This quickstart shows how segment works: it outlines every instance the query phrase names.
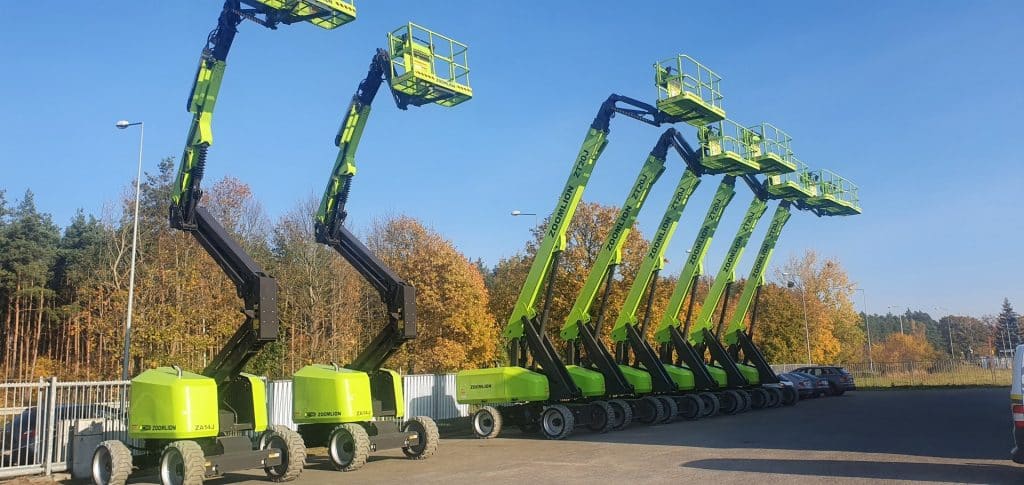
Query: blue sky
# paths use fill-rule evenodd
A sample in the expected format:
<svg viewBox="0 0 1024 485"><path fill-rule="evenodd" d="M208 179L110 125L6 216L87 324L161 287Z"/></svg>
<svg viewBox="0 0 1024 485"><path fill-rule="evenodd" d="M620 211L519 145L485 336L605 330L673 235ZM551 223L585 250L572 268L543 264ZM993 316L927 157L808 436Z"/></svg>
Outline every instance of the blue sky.
<svg viewBox="0 0 1024 485"><path fill-rule="evenodd" d="M331 142L344 110L376 47L385 46L384 33L411 20L469 43L475 99L452 110L432 106L401 112L380 95L359 151L359 173L350 205L350 219L357 227L385 214L406 213L421 219L453 240L465 254L493 263L521 248L533 219L509 217L509 210L549 213L598 104L611 92L654 100L651 63L684 51L721 73L728 116L748 124L768 120L793 134L796 154L811 166L833 169L859 184L863 216L827 219L797 213L789 223L776 252L775 265L808 248L841 259L855 281L866 289L868 311L883 312L891 305L942 313L995 314L1004 295L1024 309L1020 244L1024 229L1017 209L1024 174L1018 129L1023 106L1024 2L901 1L897 2L632 2L485 2L361 1L357 21L333 32L297 24L274 31L243 23L230 57L214 121L215 140L207 180L231 173L249 184L272 218L292 208L298 200L320 192L336 152ZM31 187L40 207L64 225L78 207L96 213L122 193L134 173L137 134L113 129L115 119L146 121L146 168L153 170L160 157L180 155L189 119L184 106L200 49L219 12L220 2L110 2L65 2L57 15L43 15L31 1L0 4L0 92L5 93L0 125L0 186L14 199ZM620 117L613 121L611 140L584 198L618 206L660 130ZM708 180L693 199L668 253L676 272L717 182ZM639 222L649 236L683 167L674 158ZM742 189L732 205L709 257L708 270L716 269L750 196ZM752 258L748 255L739 271L745 275ZM692 142L694 130L681 127Z"/></svg>

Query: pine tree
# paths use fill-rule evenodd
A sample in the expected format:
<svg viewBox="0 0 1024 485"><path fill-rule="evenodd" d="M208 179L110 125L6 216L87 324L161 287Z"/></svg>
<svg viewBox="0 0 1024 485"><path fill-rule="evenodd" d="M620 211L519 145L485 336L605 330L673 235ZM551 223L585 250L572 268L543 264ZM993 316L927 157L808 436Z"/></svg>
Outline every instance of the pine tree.
<svg viewBox="0 0 1024 485"><path fill-rule="evenodd" d="M1022 342L1019 325L1019 316L1014 310L1008 299L1005 297L1002 306L1002 310L997 319L995 342L997 353L1002 354L1009 354Z"/></svg>

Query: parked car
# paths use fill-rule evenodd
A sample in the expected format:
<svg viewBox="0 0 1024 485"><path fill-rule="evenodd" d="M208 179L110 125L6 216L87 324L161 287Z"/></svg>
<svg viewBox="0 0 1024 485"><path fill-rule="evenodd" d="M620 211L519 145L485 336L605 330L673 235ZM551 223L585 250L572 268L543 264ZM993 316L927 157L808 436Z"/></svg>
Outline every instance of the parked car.
<svg viewBox="0 0 1024 485"><path fill-rule="evenodd" d="M855 382L853 376L842 367L832 366L810 366L796 369L795 372L804 372L817 377L821 377L827 379L829 384L830 394L834 396L840 396L847 391L852 391L856 389Z"/></svg>
<svg viewBox="0 0 1024 485"><path fill-rule="evenodd" d="M819 391L816 387L817 383L815 378L805 374L793 373L783 373L778 375L780 379L791 383L797 391L800 399L806 399L815 397Z"/></svg>
<svg viewBox="0 0 1024 485"><path fill-rule="evenodd" d="M40 434L36 428L42 426L45 430L45 404L43 417L39 415L40 407L36 406L31 407L9 420L4 426L0 441L2 445L2 458L0 464L5 467L37 464L42 457L37 458L36 452L42 453L41 443L37 443L37 438ZM123 413L118 409L106 405L97 404L93 405L64 405L56 406L54 410L55 422L80 419L106 419L111 420L120 419Z"/></svg>
<svg viewBox="0 0 1024 485"><path fill-rule="evenodd" d="M830 392L830 388L828 380L823 377L820 377L804 372L793 371L790 373L799 375L811 380L814 384L815 393L813 397L820 397L828 395Z"/></svg>

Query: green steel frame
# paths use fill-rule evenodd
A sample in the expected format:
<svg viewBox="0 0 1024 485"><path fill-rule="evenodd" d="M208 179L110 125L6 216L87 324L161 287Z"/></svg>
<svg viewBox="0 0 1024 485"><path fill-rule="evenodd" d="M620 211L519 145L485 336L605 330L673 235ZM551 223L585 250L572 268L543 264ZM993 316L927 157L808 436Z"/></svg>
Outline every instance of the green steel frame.
<svg viewBox="0 0 1024 485"><path fill-rule="evenodd" d="M698 127L725 119L725 112L722 106L723 96L721 92L721 77L688 55L681 54L674 57L660 61L654 65L656 86L658 91L657 108L670 115L679 117L688 123Z"/></svg>
<svg viewBox="0 0 1024 485"><path fill-rule="evenodd" d="M859 202L858 187L853 183L829 170L822 169L813 173L812 177L816 180L817 194L807 199L806 203L811 206L817 208L828 215L856 215L862 212Z"/></svg>
<svg viewBox="0 0 1024 485"><path fill-rule="evenodd" d="M468 60L468 47L464 44L411 22L388 34L391 65L392 86L396 91L445 106L453 106L472 98L472 91L469 80L470 70Z"/></svg>

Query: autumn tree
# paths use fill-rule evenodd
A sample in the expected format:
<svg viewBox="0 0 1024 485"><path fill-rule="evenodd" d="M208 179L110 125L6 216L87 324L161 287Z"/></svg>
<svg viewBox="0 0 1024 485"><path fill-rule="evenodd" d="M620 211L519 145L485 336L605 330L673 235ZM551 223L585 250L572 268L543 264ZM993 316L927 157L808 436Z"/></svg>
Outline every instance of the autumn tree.
<svg viewBox="0 0 1024 485"><path fill-rule="evenodd" d="M418 336L393 357L390 365L411 373L440 372L493 365L499 355L498 326L488 310L488 294L478 267L455 249L453 245L439 234L410 217L399 216L375 223L368 238L368 246L398 275L416 289L417 326ZM379 329L378 323L371 336Z"/></svg>
<svg viewBox="0 0 1024 485"><path fill-rule="evenodd" d="M904 334L896 333L890 335L883 341L876 343L872 346L872 357L874 362L887 363L926 362L936 359L939 354L927 339L922 329L917 331Z"/></svg>

